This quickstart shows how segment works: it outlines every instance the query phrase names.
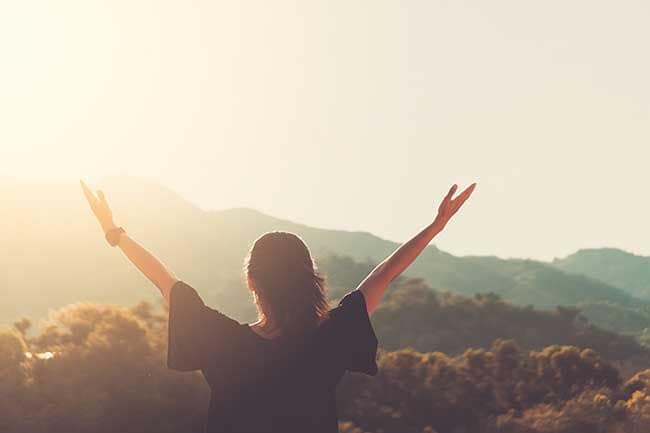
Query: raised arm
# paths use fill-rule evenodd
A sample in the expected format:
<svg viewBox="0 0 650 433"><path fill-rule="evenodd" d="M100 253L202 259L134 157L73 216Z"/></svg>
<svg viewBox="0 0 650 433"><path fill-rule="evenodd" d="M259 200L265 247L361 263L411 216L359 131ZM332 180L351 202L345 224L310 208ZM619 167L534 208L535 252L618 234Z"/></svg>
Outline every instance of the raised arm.
<svg viewBox="0 0 650 433"><path fill-rule="evenodd" d="M122 232L117 240L117 244L124 254L160 291L166 302L169 302L169 297L172 287L177 281L176 277L167 269L161 261L134 240L127 234ZM114 222L112 212L103 193L99 190L96 196L82 180L81 184L84 194L92 210L105 234L111 232L115 233L118 228Z"/></svg>
<svg viewBox="0 0 650 433"><path fill-rule="evenodd" d="M443 230L447 223L469 197L477 184L473 183L456 198L452 198L457 189L457 185L453 185L439 207L437 216L433 222L422 230L414 237L402 245L373 269L357 288L362 292L366 300L366 306L369 314L372 314L379 305L385 290L392 281L404 272L438 233Z"/></svg>

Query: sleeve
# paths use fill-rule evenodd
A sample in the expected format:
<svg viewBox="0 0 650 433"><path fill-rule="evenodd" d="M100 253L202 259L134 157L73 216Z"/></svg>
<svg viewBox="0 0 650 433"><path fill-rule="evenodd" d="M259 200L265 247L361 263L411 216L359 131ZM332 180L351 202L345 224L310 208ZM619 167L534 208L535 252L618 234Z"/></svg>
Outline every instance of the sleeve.
<svg viewBox="0 0 650 433"><path fill-rule="evenodd" d="M358 290L354 290L343 297L338 306L330 312L336 331L337 348L340 352L340 358L345 369L349 371L363 373L374 376L379 371L376 360L378 341L368 315L365 298L362 292Z"/></svg>
<svg viewBox="0 0 650 433"><path fill-rule="evenodd" d="M170 369L182 371L189 371L201 369L208 364L216 352L216 348L223 346L223 340L231 336L240 324L222 313L206 306L194 288L179 280L172 288L170 293L168 327L168 342L167 365Z"/></svg>

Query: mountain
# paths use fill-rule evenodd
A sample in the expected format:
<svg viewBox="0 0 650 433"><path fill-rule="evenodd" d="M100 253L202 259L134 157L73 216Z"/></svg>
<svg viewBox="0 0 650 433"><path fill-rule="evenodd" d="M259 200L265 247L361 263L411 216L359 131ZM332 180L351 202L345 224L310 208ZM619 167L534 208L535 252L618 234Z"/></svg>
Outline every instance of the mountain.
<svg viewBox="0 0 650 433"><path fill-rule="evenodd" d="M583 249L563 259L555 259L552 263L555 267L566 272L588 276L614 286L619 287L635 297L646 299L650 299L650 257L637 255L618 249L608 248L600 249Z"/></svg>
<svg viewBox="0 0 650 433"><path fill-rule="evenodd" d="M157 299L155 289L115 250L108 247L76 184L30 185L4 181L0 186L0 213L5 229L0 234L0 243L5 251L0 257L0 323L8 323L22 316L43 317L49 309L80 301L125 304ZM268 230L285 230L295 232L304 238L319 262L331 256L348 257L368 269L395 249L397 244L367 233L314 228L243 208L214 211L204 211L157 184L133 178L109 179L101 185L113 209L117 223L123 225L133 236L163 259L177 275L197 288L207 302L238 318L251 317L250 293L244 289L242 267L244 256L255 238ZM493 257L456 257L430 245L408 271L409 276L423 278L433 289L468 294L493 292L516 304L552 308L558 305L605 304L621 308L631 308L642 303L632 295L612 285L586 276L567 273L555 266L531 260L506 260ZM338 294L359 282L362 275L338 289Z"/></svg>

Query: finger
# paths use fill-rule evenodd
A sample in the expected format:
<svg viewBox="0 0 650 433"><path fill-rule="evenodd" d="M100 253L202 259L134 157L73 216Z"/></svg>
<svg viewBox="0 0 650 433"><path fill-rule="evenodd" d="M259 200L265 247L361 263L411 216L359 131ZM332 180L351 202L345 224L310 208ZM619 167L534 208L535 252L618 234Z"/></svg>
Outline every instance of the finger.
<svg viewBox="0 0 650 433"><path fill-rule="evenodd" d="M94 195L87 185L81 180L80 182L85 196L89 203L92 204L96 199Z"/></svg>
<svg viewBox="0 0 650 433"><path fill-rule="evenodd" d="M462 192L457 198L453 200L453 205L454 211L458 210L471 195L474 190L476 186L476 183L474 183L471 185Z"/></svg>
<svg viewBox="0 0 650 433"><path fill-rule="evenodd" d="M457 199L462 199L462 201L463 201L467 200L474 190L476 186L476 183L473 183L468 187L459 195Z"/></svg>
<svg viewBox="0 0 650 433"><path fill-rule="evenodd" d="M450 202L457 189L457 184L454 184L450 189L449 191L443 200L443 203L447 203Z"/></svg>
<svg viewBox="0 0 650 433"><path fill-rule="evenodd" d="M104 194L103 191L99 190L97 195L98 195L100 201L106 205L107 205L107 202Z"/></svg>

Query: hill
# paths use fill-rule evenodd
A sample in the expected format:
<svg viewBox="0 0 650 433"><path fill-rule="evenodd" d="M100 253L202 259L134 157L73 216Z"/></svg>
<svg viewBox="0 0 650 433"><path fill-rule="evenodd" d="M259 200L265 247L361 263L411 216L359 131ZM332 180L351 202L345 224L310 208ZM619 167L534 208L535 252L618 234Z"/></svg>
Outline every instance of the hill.
<svg viewBox="0 0 650 433"><path fill-rule="evenodd" d="M650 299L650 257L637 255L618 249L608 248L600 249L583 249L565 258L556 259L552 262L553 266L563 271L587 276L621 288L633 296L645 299Z"/></svg>
<svg viewBox="0 0 650 433"><path fill-rule="evenodd" d="M514 340L524 350L535 350L555 344L592 348L607 359L620 362L638 359L637 363L647 364L650 355L634 338L603 330L593 325L574 307L557 307L552 310L540 310L530 307L517 306L504 301L494 294L478 294L471 297L445 292L435 292L421 280L403 278L389 291L381 305L372 317L372 322L383 348L387 350L397 350L409 347L421 352L438 351L453 355L462 354L468 347L488 349L495 340L502 339Z"/></svg>
<svg viewBox="0 0 650 433"><path fill-rule="evenodd" d="M0 291L5 301L0 306L0 323L8 323L22 316L42 317L48 310L81 300L128 305L143 299L154 300L158 297L147 281L114 250L107 247L76 184L38 185L5 182L0 185L0 201L5 209L2 215L4 226L12 229L0 232L0 241L7 252L0 257ZM204 211L157 184L130 178L110 179L102 185L112 205L118 224L123 224L133 236L155 252L182 278L196 287L208 302L239 318L250 317L252 312L247 291L243 290L242 261L252 241L263 232L270 230L286 230L295 232L304 238L318 260L340 255L362 263L368 268L391 252L398 245L368 233L320 229L266 215L251 209L232 209L216 211ZM615 286L581 275L569 274L549 264L530 260L505 260L494 257L456 257L430 245L409 270L409 276L422 278L433 288L471 295L493 291L508 302L552 309L557 305L606 304L626 308L640 304L636 298ZM358 279L345 281L346 288L352 288L363 276L357 275Z"/></svg>

